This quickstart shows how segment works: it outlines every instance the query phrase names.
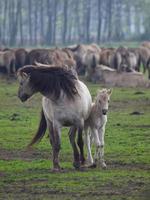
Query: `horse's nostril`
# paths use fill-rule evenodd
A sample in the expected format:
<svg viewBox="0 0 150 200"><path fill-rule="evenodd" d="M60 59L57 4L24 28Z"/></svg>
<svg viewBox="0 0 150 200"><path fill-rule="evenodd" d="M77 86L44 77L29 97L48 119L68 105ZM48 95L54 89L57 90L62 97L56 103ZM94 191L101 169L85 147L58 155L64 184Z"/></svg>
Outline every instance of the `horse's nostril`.
<svg viewBox="0 0 150 200"><path fill-rule="evenodd" d="M108 110L104 109L102 111L103 115L106 115Z"/></svg>

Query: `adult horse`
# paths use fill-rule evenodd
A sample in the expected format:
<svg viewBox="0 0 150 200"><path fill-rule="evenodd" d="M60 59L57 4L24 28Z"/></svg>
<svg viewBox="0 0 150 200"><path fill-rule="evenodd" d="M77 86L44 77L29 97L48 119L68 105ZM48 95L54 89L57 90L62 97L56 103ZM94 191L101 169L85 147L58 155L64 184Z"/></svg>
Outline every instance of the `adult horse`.
<svg viewBox="0 0 150 200"><path fill-rule="evenodd" d="M8 77L10 77L11 71L14 73L16 72L15 67L15 54L13 50L6 50L8 51L0 52L0 68L3 67L5 67L6 68Z"/></svg>
<svg viewBox="0 0 150 200"><path fill-rule="evenodd" d="M82 158L82 162L84 160L83 153L82 132L84 126L84 122L88 117L91 111L92 101L91 96L88 89L85 84L77 79L73 74L71 70L67 70L59 66L51 67L44 67L29 65L19 69L17 74L18 78L20 84L18 92L18 96L22 102L26 101L29 98L35 93L40 92L43 96L42 103L42 107L41 118L38 130L31 142L30 145L32 145L41 139L44 135L47 128L48 128L50 136L50 141L52 146L53 152L53 162L54 170L57 171L61 170L58 157L59 155L61 140L60 142L61 133L61 129L63 126L67 126L71 127L69 134L70 141L73 149L74 157L74 167L79 169L80 165L80 158ZM79 155L78 149L75 140L75 136L78 129L78 143L80 150L81 155Z"/></svg>

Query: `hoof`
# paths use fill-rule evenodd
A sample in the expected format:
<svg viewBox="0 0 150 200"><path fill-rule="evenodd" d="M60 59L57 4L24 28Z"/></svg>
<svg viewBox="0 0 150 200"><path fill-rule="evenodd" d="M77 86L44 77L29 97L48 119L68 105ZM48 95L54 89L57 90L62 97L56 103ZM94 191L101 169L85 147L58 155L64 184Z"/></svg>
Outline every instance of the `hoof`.
<svg viewBox="0 0 150 200"><path fill-rule="evenodd" d="M96 168L97 164L96 166L96 163L92 163L94 164L88 166L88 168Z"/></svg>
<svg viewBox="0 0 150 200"><path fill-rule="evenodd" d="M85 163L85 159L83 159L80 161L81 165L84 165Z"/></svg>
<svg viewBox="0 0 150 200"><path fill-rule="evenodd" d="M80 163L78 162L74 162L73 165L75 169L79 169L80 167Z"/></svg>
<svg viewBox="0 0 150 200"><path fill-rule="evenodd" d="M103 168L101 169L107 169L107 165L105 163L101 163L101 165L99 165Z"/></svg>
<svg viewBox="0 0 150 200"><path fill-rule="evenodd" d="M79 167L81 168L75 169L82 172L88 171L86 170L88 169L84 166Z"/></svg>
<svg viewBox="0 0 150 200"><path fill-rule="evenodd" d="M80 155L80 161L81 165L84 165L85 163L85 158L84 157Z"/></svg>
<svg viewBox="0 0 150 200"><path fill-rule="evenodd" d="M62 168L53 168L52 171L53 172L57 173L58 172L63 172L65 170Z"/></svg>

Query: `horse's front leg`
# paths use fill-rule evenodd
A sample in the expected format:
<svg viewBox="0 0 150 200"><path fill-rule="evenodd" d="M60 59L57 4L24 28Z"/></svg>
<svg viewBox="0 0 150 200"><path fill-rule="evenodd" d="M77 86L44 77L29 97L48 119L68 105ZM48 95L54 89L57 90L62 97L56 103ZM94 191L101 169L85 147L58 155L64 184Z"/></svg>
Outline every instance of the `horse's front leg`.
<svg viewBox="0 0 150 200"><path fill-rule="evenodd" d="M84 153L84 144L82 134L83 130L84 129L80 128L78 130L78 136L77 143L79 147L80 151L80 158L81 164L84 164L85 160Z"/></svg>
<svg viewBox="0 0 150 200"><path fill-rule="evenodd" d="M14 61L13 59L12 64L12 71L15 76L16 70L15 59Z"/></svg>
<svg viewBox="0 0 150 200"><path fill-rule="evenodd" d="M7 78L9 81L11 72L10 68L10 64L7 64L6 66L7 74Z"/></svg>
<svg viewBox="0 0 150 200"><path fill-rule="evenodd" d="M77 169L80 168L80 161L79 152L76 144L75 139L77 128L73 126L73 127L70 128L69 132L69 136L70 142L72 146L73 150L74 158L73 166Z"/></svg>
<svg viewBox="0 0 150 200"><path fill-rule="evenodd" d="M107 167L104 159L104 140L105 128L105 124L103 127L99 129L99 135L100 145L98 155L99 153L100 165L103 166L101 167L105 169Z"/></svg>
<svg viewBox="0 0 150 200"><path fill-rule="evenodd" d="M51 123L49 123L49 130L50 138L50 142L52 146L53 154L53 170L56 171L60 171L61 169L60 165L59 164L59 154L61 143L60 139L61 129L59 127L55 126Z"/></svg>

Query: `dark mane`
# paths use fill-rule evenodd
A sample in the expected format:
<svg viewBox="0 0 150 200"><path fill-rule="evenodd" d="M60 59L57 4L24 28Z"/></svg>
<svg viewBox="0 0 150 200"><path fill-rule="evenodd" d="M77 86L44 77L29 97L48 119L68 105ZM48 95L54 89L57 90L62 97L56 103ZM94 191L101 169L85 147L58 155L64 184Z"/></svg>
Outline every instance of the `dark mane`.
<svg viewBox="0 0 150 200"><path fill-rule="evenodd" d="M60 96L61 90L68 96L66 97L73 99L76 94L78 94L78 92L75 85L76 83L77 78L74 76L72 70L62 68L58 66L52 67L42 67L30 65L29 66L25 66L18 71L19 74L21 75L23 72L28 74L29 76L30 74L30 82L31 86L35 91L40 92L43 94L47 94L49 93L54 96L55 99L58 99Z"/></svg>

